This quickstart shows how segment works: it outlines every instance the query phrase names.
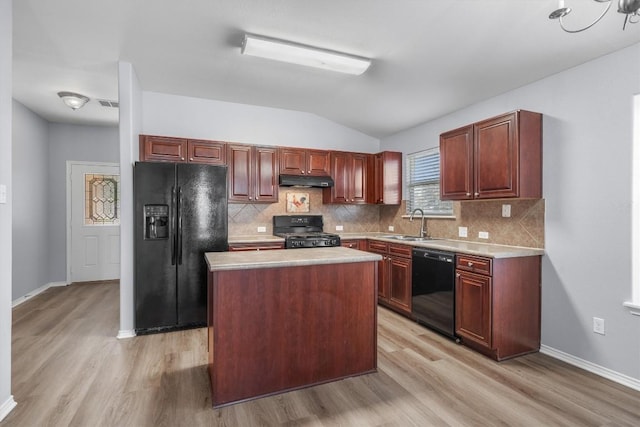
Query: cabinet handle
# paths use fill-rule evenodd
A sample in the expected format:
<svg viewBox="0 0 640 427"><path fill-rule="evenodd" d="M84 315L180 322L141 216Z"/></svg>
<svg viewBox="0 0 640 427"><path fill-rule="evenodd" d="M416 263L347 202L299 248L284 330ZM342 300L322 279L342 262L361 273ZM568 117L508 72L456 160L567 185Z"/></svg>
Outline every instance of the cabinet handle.
<svg viewBox="0 0 640 427"><path fill-rule="evenodd" d="M181 157L181 160L183 161L186 159L183 157Z"/></svg>
<svg viewBox="0 0 640 427"><path fill-rule="evenodd" d="M189 160L192 161L194 160L192 156Z"/></svg>
<svg viewBox="0 0 640 427"><path fill-rule="evenodd" d="M249 197L249 200L252 200L252 197Z"/></svg>
<svg viewBox="0 0 640 427"><path fill-rule="evenodd" d="M467 192L466 195L467 196L471 196L471 193Z"/></svg>
<svg viewBox="0 0 640 427"><path fill-rule="evenodd" d="M479 192L475 192L474 194L475 196L479 196Z"/></svg>
<svg viewBox="0 0 640 427"><path fill-rule="evenodd" d="M260 197L256 196L255 199L258 200L259 198Z"/></svg>
<svg viewBox="0 0 640 427"><path fill-rule="evenodd" d="M459 277L461 276L460 273L456 273L456 277L460 278Z"/></svg>
<svg viewBox="0 0 640 427"><path fill-rule="evenodd" d="M468 265L470 267L474 266L473 265L473 262L470 262L469 260Z"/></svg>
<svg viewBox="0 0 640 427"><path fill-rule="evenodd" d="M311 173L311 170L306 171L309 173Z"/></svg>
<svg viewBox="0 0 640 427"><path fill-rule="evenodd" d="M303 174L305 174L305 171L303 170L300 172Z"/></svg>

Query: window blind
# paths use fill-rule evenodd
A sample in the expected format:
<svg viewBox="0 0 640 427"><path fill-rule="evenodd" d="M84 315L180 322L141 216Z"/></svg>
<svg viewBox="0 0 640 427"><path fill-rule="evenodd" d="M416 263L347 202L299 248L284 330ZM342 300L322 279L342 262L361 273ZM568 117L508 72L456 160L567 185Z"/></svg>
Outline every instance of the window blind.
<svg viewBox="0 0 640 427"><path fill-rule="evenodd" d="M453 215L453 205L451 201L440 201L440 161L439 148L433 148L431 149L407 155L407 179L409 195L407 205L407 213L412 212L416 208L420 208L424 211L425 215Z"/></svg>

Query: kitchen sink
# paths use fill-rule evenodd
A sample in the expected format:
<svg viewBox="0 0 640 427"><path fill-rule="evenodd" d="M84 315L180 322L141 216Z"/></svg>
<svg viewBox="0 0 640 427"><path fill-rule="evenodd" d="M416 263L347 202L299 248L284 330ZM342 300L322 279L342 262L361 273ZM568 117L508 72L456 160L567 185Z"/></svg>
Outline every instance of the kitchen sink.
<svg viewBox="0 0 640 427"><path fill-rule="evenodd" d="M405 235L389 235L387 236L382 236L382 238L397 240L402 241L418 241L416 242L424 241L437 240L437 239L430 237L407 236Z"/></svg>

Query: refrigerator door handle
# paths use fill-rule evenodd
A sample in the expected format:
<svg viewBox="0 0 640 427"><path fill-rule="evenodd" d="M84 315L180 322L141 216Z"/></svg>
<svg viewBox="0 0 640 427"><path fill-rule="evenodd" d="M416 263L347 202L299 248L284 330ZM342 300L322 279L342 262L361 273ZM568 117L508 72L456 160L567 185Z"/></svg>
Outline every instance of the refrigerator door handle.
<svg viewBox="0 0 640 427"><path fill-rule="evenodd" d="M182 265L182 222L182 201L183 203L182 195L182 191L181 187L178 187L177 197L178 201L177 208L177 220L178 224L177 235L177 253L178 265Z"/></svg>
<svg viewBox="0 0 640 427"><path fill-rule="evenodd" d="M176 225L173 219L170 226L172 228L171 233L171 265L176 265ZM171 191L171 212L175 212L176 204L176 188L172 186Z"/></svg>

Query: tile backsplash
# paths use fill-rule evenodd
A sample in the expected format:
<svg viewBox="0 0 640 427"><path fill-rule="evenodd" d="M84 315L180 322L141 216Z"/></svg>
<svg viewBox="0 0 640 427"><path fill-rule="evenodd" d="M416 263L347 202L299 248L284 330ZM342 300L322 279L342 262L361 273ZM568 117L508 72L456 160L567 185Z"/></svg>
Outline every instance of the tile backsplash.
<svg viewBox="0 0 640 427"><path fill-rule="evenodd" d="M437 219L430 218L425 221L428 234L433 237L476 242L539 248L544 248L544 199L525 199L518 200L467 201L454 203L454 214L455 218ZM404 200L400 208L387 206L381 208L380 223L380 231L387 231L389 225L393 225L395 233L415 235L419 235L420 225L420 220L409 221L408 217L403 218L402 215L406 215L406 206ZM502 207L505 203L510 205L511 217L502 217ZM458 227L467 227L467 238L458 236ZM490 235L488 239L482 239L478 237L478 232L486 232Z"/></svg>
<svg viewBox="0 0 640 427"><path fill-rule="evenodd" d="M544 248L544 200L540 199L521 200L473 201L454 203L454 218L440 219L427 219L426 224L429 235L441 238L539 248ZM307 193L309 197L309 214L323 215L325 232L336 232L336 226L342 225L344 233L373 232L388 232L388 226L394 226L394 233L418 235L420 227L420 220L408 221L405 202L398 206L354 205L322 204L322 188L298 188L292 189L280 188L279 202L271 204L229 204L229 236L264 234L257 232L258 227L266 227L265 235L272 235L272 216L277 215L287 215L286 206L286 193ZM502 204L510 204L512 217L502 218ZM458 237L458 229L461 225L468 228L468 238ZM489 239L480 239L477 234L481 231L489 233Z"/></svg>

